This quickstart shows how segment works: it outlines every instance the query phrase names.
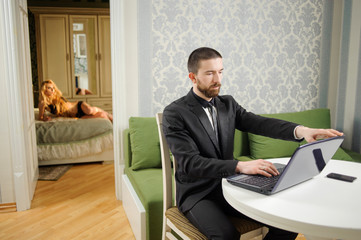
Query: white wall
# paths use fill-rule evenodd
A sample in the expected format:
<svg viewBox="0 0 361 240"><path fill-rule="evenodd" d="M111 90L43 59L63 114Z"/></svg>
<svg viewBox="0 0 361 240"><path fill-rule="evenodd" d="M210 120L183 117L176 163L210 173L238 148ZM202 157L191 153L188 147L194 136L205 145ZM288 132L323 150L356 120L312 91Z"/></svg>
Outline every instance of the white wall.
<svg viewBox="0 0 361 240"><path fill-rule="evenodd" d="M128 120L130 116L138 116L139 96L139 91L138 78L138 40L138 23L137 18L138 14L137 9L137 1L131 0L126 0L124 3L124 37L125 51L124 53L126 61L125 62L125 71L126 97L126 109L124 117Z"/></svg>

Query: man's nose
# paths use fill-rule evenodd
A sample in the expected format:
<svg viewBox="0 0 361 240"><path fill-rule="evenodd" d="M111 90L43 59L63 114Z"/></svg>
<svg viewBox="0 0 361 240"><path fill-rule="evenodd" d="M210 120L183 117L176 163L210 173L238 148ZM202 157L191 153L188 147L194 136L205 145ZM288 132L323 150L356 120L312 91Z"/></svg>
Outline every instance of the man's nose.
<svg viewBox="0 0 361 240"><path fill-rule="evenodd" d="M220 83L222 79L222 75L219 73L218 73L214 74L214 76L213 81L217 83Z"/></svg>

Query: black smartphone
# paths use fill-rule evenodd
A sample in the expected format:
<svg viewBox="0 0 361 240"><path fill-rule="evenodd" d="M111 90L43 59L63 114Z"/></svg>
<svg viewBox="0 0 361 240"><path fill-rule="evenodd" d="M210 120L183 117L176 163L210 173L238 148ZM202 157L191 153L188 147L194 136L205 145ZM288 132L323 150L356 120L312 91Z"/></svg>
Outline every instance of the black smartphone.
<svg viewBox="0 0 361 240"><path fill-rule="evenodd" d="M344 181L349 182L353 182L356 178L356 177L345 175L337 173L330 173L326 176L329 178L331 178Z"/></svg>

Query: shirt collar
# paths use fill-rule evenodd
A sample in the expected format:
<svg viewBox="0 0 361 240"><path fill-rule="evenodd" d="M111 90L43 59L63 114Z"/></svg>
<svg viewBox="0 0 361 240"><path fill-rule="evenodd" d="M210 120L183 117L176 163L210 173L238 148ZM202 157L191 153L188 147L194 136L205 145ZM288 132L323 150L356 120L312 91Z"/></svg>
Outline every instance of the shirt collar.
<svg viewBox="0 0 361 240"><path fill-rule="evenodd" d="M209 107L209 104L214 105L214 98L212 98L209 102L197 95L193 90L192 88L192 92L197 101L201 104L203 108L205 108Z"/></svg>

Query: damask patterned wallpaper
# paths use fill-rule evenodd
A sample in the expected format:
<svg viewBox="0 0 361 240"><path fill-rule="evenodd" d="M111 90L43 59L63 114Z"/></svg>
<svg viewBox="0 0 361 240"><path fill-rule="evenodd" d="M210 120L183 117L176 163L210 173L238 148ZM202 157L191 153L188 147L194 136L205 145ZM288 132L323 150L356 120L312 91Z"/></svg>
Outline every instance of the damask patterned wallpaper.
<svg viewBox="0 0 361 240"><path fill-rule="evenodd" d="M270 113L296 111L316 108L318 104L320 80L320 57L322 34L324 1L319 0L182 0L153 0L151 6L151 48L149 69L152 83L151 115L161 111L172 101L186 94L191 86L186 66L188 56L194 49L203 46L215 48L223 55L224 72L223 85L220 94L230 94L243 106L248 110L258 113ZM150 100L142 98L141 103ZM139 90L145 92L147 88ZM144 42L138 44L149 44Z"/></svg>

